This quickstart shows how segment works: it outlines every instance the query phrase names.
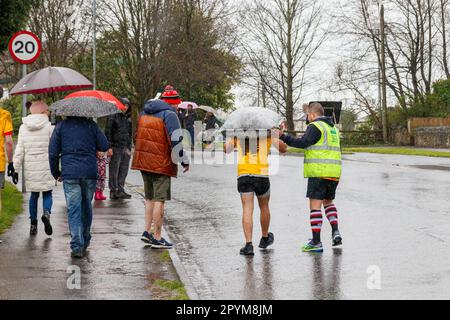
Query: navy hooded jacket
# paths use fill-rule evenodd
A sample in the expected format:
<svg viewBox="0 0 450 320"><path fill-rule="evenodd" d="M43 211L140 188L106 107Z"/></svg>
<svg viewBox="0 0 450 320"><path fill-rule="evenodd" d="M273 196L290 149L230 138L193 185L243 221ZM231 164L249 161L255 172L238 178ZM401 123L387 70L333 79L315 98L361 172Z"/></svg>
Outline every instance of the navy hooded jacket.
<svg viewBox="0 0 450 320"><path fill-rule="evenodd" d="M148 115L152 116L157 117L163 120L164 124L171 139L171 144L173 148L183 141L183 135L177 134L174 135L174 131L181 130L181 127L179 119L175 109L164 101L157 99L153 99L146 102L144 106L144 110L142 115ZM188 164L189 161L185 155L184 150L181 149L180 154L180 163L184 164Z"/></svg>
<svg viewBox="0 0 450 320"><path fill-rule="evenodd" d="M106 152L109 148L109 142L103 133L95 122L85 118L69 117L65 120L58 123L52 135L49 148L49 157L51 173L56 180L61 176L64 179L97 179L97 166L96 151ZM59 167L60 159L62 172Z"/></svg>
<svg viewBox="0 0 450 320"><path fill-rule="evenodd" d="M296 148L305 149L311 146L316 144L321 138L321 131L317 127L313 125L309 125L305 133L302 137L296 137L284 134L279 138L288 145ZM333 121L328 117L320 117L312 122L321 121L326 123L332 127L334 127Z"/></svg>

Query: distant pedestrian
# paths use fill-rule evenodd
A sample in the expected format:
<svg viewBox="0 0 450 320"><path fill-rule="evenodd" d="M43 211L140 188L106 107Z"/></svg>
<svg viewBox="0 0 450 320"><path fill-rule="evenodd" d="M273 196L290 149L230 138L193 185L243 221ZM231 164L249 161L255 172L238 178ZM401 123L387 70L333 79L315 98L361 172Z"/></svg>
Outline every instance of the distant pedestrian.
<svg viewBox="0 0 450 320"><path fill-rule="evenodd" d="M2 211L2 191L5 185L5 178L6 156L9 161L7 175L12 177L14 183L17 184L17 175L14 168L13 161L13 147L14 145L12 137L13 133L13 126L11 114L7 111L1 108L0 109L0 215ZM4 88L0 87L0 99L3 95L3 89ZM6 150L6 155L5 154L5 148ZM0 243L2 242L0 239Z"/></svg>
<svg viewBox="0 0 450 320"><path fill-rule="evenodd" d="M20 171L21 166L24 165L24 170L26 186L26 190L31 193L29 201L30 235L35 236L38 232L38 202L40 194L42 191L43 203L43 214L41 219L44 224L46 235L52 235L53 231L50 219L52 208L52 190L55 182L50 170L48 150L51 136L54 128L49 121L49 114L48 107L43 101L35 101L29 108L30 114L22 120L23 124L20 126L17 144L14 156L14 161L17 171Z"/></svg>
<svg viewBox="0 0 450 320"><path fill-rule="evenodd" d="M342 164L339 132L330 118L325 117L325 113L321 104L317 103L313 103L304 107L309 124L305 133L301 138L286 135L282 131L274 130L273 134L279 136L281 140L292 147L305 149L304 166L304 177L308 178L307 197L310 201L310 221L312 232L312 239L305 244L302 249L305 252L323 252L323 246L321 240L321 230L323 221L322 210L323 205L325 214L332 228L332 245L337 246L342 244L342 237L338 228L338 214L334 201L341 174L341 168Z"/></svg>
<svg viewBox="0 0 450 320"><path fill-rule="evenodd" d="M194 147L195 145L195 121L197 120L197 116L196 112L193 107L193 105L189 104L188 107L187 111L184 118L186 130L189 132L191 141L191 146Z"/></svg>
<svg viewBox="0 0 450 320"><path fill-rule="evenodd" d="M216 116L211 112L207 112L207 113L204 119L205 129L208 130L215 129L216 125L218 122Z"/></svg>
<svg viewBox="0 0 450 320"><path fill-rule="evenodd" d="M111 158L109 165L109 179L110 199L112 200L125 199L130 199L131 195L125 192L125 183L129 170L132 146L132 115L131 102L126 98L120 98L121 102L128 108L122 112L113 115L109 115L106 128L106 136L110 144L107 156Z"/></svg>
<svg viewBox="0 0 450 320"><path fill-rule="evenodd" d="M185 129L184 118L185 118L186 110L184 109L178 109L177 111L177 115L179 119L180 123L182 129Z"/></svg>
<svg viewBox="0 0 450 320"><path fill-rule="evenodd" d="M237 147L238 153L238 191L241 197L243 213L242 222L246 244L240 251L240 255L254 255L253 239L253 221L254 199L256 195L260 210L260 220L262 233L262 237L259 244L259 248L265 249L274 243L274 234L269 231L271 217L269 205L270 197L269 163L268 159L271 147L273 146L282 153L286 152L287 146L276 137L271 137L270 134L255 131L255 137L248 136L228 138L224 148L225 153L232 153Z"/></svg>
<svg viewBox="0 0 450 320"><path fill-rule="evenodd" d="M183 136L181 130L180 124L176 113L176 109L181 100L171 98L178 95L172 87L171 93L165 93L170 94L170 98L164 101L160 100L153 100L147 101L144 107L144 111L139 119L136 137L136 145L132 165L132 169L141 171L144 183L144 187L146 203L145 216L145 230L142 235L141 240L156 249L169 249L174 246L161 236L162 230L164 214L165 202L171 200L171 178L177 176L177 164L180 163L184 168L184 172L189 171L189 164L183 150L182 143ZM151 231L152 223L155 227L154 234ZM164 95L161 99L165 99Z"/></svg>
<svg viewBox="0 0 450 320"><path fill-rule="evenodd" d="M91 228L93 216L92 211L92 202L94 193L96 189L97 177L98 173L96 155L97 151L106 152L110 146L105 136L94 121L86 118L74 117L68 117L67 119L57 124L52 136L49 149L50 162L50 166L53 177L58 180L63 182L63 186L67 205L68 221L71 237L71 243L72 257L77 258L83 258L90 244L91 238ZM61 172L60 169L60 159L61 161Z"/></svg>

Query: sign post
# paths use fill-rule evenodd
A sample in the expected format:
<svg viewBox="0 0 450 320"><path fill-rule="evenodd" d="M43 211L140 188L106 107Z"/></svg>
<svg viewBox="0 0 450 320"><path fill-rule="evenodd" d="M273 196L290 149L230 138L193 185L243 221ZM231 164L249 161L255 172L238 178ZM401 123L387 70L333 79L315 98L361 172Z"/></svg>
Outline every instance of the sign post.
<svg viewBox="0 0 450 320"><path fill-rule="evenodd" d="M17 62L22 64L22 77L26 76L27 72L27 64L33 63L39 56L42 50L42 45L40 40L35 34L25 30L22 30L13 35L10 40L8 48L11 55L13 59ZM22 116L26 117L27 113L26 106L27 99L27 95L25 93L22 97ZM24 165L22 165L22 192L26 192L25 179L24 169Z"/></svg>

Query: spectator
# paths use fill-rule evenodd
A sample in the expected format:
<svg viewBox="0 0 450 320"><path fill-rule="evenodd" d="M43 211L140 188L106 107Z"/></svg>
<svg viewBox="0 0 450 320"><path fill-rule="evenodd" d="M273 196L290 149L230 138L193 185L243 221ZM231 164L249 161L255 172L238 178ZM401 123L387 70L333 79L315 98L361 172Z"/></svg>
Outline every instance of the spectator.
<svg viewBox="0 0 450 320"><path fill-rule="evenodd" d="M161 97L166 101L156 100L150 100L145 104L144 111L139 120L136 138L136 146L132 165L132 169L141 171L144 182L145 197L146 201L145 218L145 230L141 238L142 241L157 249L171 249L173 245L165 240L161 235L164 213L165 202L171 200L171 177L177 177L177 163L180 161L186 173L189 169L189 165L182 148L182 136L180 124L176 113L176 109L181 101L173 97L178 95L176 91L170 86L170 90L166 90L166 95ZM172 155L174 147L181 151L173 159ZM151 233L152 222L155 227L155 233Z"/></svg>
<svg viewBox="0 0 450 320"><path fill-rule="evenodd" d="M67 119L57 124L52 136L49 149L50 163L51 172L54 178L63 182L63 186L66 199L69 226L71 237L71 256L74 258L83 258L90 243L91 238L92 212L92 199L96 188L97 174L97 166L96 155L97 151L106 152L109 147L108 141L97 125L94 121L86 118L74 117L68 117ZM61 172L60 169L60 159L61 161Z"/></svg>
<svg viewBox="0 0 450 320"><path fill-rule="evenodd" d="M20 127L17 144L14 156L14 161L17 171L20 171L20 167L24 165L26 188L31 194L29 201L29 215L31 224L30 229L30 235L35 236L38 231L38 201L41 191L43 198L43 214L41 219L44 224L46 235L52 235L53 231L50 218L52 207L52 192L54 181L50 170L48 148L53 129L48 117L49 113L47 105L41 101L37 101L32 104L28 110L32 113L23 119L23 123Z"/></svg>
<svg viewBox="0 0 450 320"><path fill-rule="evenodd" d="M9 161L7 175L13 177L13 182L17 184L17 175L15 172L14 166L12 161L13 157L13 141L12 137L13 133L13 127L11 114L7 111L1 108L0 109L0 215L2 210L2 190L4 187L5 179L6 156L8 160ZM3 89L4 88L0 87L0 97L4 96L3 95ZM5 157L5 149L6 147L6 155Z"/></svg>
<svg viewBox="0 0 450 320"><path fill-rule="evenodd" d="M107 156L111 157L109 165L109 177L110 199L112 200L125 199L130 199L131 195L125 192L125 183L128 173L131 156L132 142L132 128L131 105L130 101L126 98L120 98L121 102L128 108L121 113L119 113L109 116L106 129L106 136L110 144Z"/></svg>

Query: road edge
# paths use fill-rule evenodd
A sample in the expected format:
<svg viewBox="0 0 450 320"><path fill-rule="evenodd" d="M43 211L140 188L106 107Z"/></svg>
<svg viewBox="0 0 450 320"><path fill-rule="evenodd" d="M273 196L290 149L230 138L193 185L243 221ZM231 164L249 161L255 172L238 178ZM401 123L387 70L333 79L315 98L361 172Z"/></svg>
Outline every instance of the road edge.
<svg viewBox="0 0 450 320"><path fill-rule="evenodd" d="M199 295L191 281L183 265L175 248L168 250L173 265L177 274L184 286L187 294L190 300L200 300ZM172 242L170 236L164 227L163 232L165 238L170 242ZM141 192L131 186L130 186L144 201L145 195Z"/></svg>

